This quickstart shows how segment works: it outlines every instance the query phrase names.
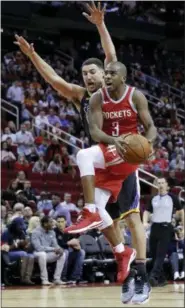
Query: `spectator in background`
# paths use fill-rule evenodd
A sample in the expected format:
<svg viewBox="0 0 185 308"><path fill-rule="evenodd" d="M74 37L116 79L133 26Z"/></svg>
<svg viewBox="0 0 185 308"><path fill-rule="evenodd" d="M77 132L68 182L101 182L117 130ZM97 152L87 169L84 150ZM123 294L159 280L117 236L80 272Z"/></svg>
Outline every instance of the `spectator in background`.
<svg viewBox="0 0 185 308"><path fill-rule="evenodd" d="M70 211L74 211L78 213L80 212L80 210L75 204L71 202L71 194L69 193L65 193L64 196L64 201L60 204L65 208L66 208Z"/></svg>
<svg viewBox="0 0 185 308"><path fill-rule="evenodd" d="M26 228L27 230L29 222L29 221L33 215L33 212L31 208L27 206L27 208L26 206L23 210L23 217Z"/></svg>
<svg viewBox="0 0 185 308"><path fill-rule="evenodd" d="M40 218L37 216L34 216L30 217L28 224L28 227L26 231L27 233L30 237L31 240L31 235L34 229L38 227L39 225L40 227Z"/></svg>
<svg viewBox="0 0 185 308"><path fill-rule="evenodd" d="M26 90L25 95L24 103L26 107L30 107L37 106L36 93L35 89L34 89L30 87L30 88Z"/></svg>
<svg viewBox="0 0 185 308"><path fill-rule="evenodd" d="M180 154L178 154L177 157L170 162L170 170L176 170L180 171L184 170L185 166L184 161L182 158L182 155Z"/></svg>
<svg viewBox="0 0 185 308"><path fill-rule="evenodd" d="M18 188L19 190L24 188L24 182L27 180L26 175L24 171L19 171L15 180L13 181L16 181L18 186Z"/></svg>
<svg viewBox="0 0 185 308"><path fill-rule="evenodd" d="M1 220L0 218L1 224L1 233L5 230L7 223L7 211L6 206L1 205Z"/></svg>
<svg viewBox="0 0 185 308"><path fill-rule="evenodd" d="M61 124L57 122L53 128L52 129L52 133L57 136L60 137L61 133Z"/></svg>
<svg viewBox="0 0 185 308"><path fill-rule="evenodd" d="M10 224L7 230L3 232L1 239L3 243L9 245L10 247L8 254L10 258L11 261L15 261L19 259L21 259L21 271L20 275L21 277L21 281L23 284L32 285L34 284L31 280L33 270L34 262L34 258L33 254L27 252L29 247L29 242L26 238L25 233L25 226L23 218L19 217L16 217Z"/></svg>
<svg viewBox="0 0 185 308"><path fill-rule="evenodd" d="M62 129L68 129L70 125L69 119L68 121L66 118L66 114L65 113L61 113L60 116L60 125Z"/></svg>
<svg viewBox="0 0 185 308"><path fill-rule="evenodd" d="M8 127L7 126L4 130L4 134L2 136L2 141L6 141L9 136L12 140L12 143L16 143L16 134L11 132L10 128Z"/></svg>
<svg viewBox="0 0 185 308"><path fill-rule="evenodd" d="M8 124L8 126L12 134L16 134L17 131L15 123L13 121L9 121Z"/></svg>
<svg viewBox="0 0 185 308"><path fill-rule="evenodd" d="M21 171L25 171L26 173L27 169L28 171L30 166L29 163L24 154L22 154L18 156L18 159L15 164L15 170L19 171L19 170Z"/></svg>
<svg viewBox="0 0 185 308"><path fill-rule="evenodd" d="M19 155L24 154L28 158L31 153L31 149L34 145L34 140L33 136L31 132L26 131L26 128L25 124L23 124L21 125L21 129L20 131L16 133L16 142L18 145L17 152Z"/></svg>
<svg viewBox="0 0 185 308"><path fill-rule="evenodd" d="M1 146L1 161L4 162L8 162L15 161L16 159L15 155L12 152L9 148L7 144L7 142L3 142Z"/></svg>
<svg viewBox="0 0 185 308"><path fill-rule="evenodd" d="M53 158L55 154L61 154L61 147L57 139L58 138L52 138L51 143L48 147L46 153L46 155L47 161L51 161Z"/></svg>
<svg viewBox="0 0 185 308"><path fill-rule="evenodd" d="M17 181L13 180L9 185L7 190L5 191L7 192L3 192L2 198L4 198L6 200L10 200L14 202L15 204L16 198L16 191L19 190ZM7 197L4 197L4 193L5 195Z"/></svg>
<svg viewBox="0 0 185 308"><path fill-rule="evenodd" d="M42 285L49 285L51 284L48 279L47 264L47 263L51 263L56 262L56 268L54 274L54 282L56 285L60 285L64 283L61 280L61 275L64 267L65 259L66 257L64 252L57 243L55 232L52 229L52 219L46 216L44 216L41 220L41 226L39 226L33 230L31 237L31 242L33 246L34 250L34 255L38 260L39 265L41 274Z"/></svg>
<svg viewBox="0 0 185 308"><path fill-rule="evenodd" d="M161 171L167 171L168 169L168 160L161 157L161 155L158 151L156 154L156 158L152 161L153 169L154 172Z"/></svg>
<svg viewBox="0 0 185 308"><path fill-rule="evenodd" d="M55 154L53 161L51 161L47 169L47 172L50 173L55 174L59 174L63 172L62 166L62 162L60 154Z"/></svg>
<svg viewBox="0 0 185 308"><path fill-rule="evenodd" d="M32 120L31 119L31 115L29 111L23 103L22 107L21 120L23 122Z"/></svg>
<svg viewBox="0 0 185 308"><path fill-rule="evenodd" d="M48 198L48 194L47 193L43 191L40 195L40 199L38 203L37 204L37 209L39 213L43 213L44 215L48 215L48 214L53 208L52 201Z"/></svg>
<svg viewBox="0 0 185 308"><path fill-rule="evenodd" d="M40 101L39 99L38 105L39 109L48 108L49 106L49 104L45 95L42 95Z"/></svg>
<svg viewBox="0 0 185 308"><path fill-rule="evenodd" d="M84 202L83 198L79 198L76 204L77 208L81 211L82 210L84 206Z"/></svg>
<svg viewBox="0 0 185 308"><path fill-rule="evenodd" d="M66 108L66 111L67 115L71 116L75 116L76 114L76 113L72 104L70 103L69 103Z"/></svg>
<svg viewBox="0 0 185 308"><path fill-rule="evenodd" d="M43 138L43 140L42 140L40 145L37 147L37 151L38 153L43 155L46 156L46 154L48 146L48 139L47 138Z"/></svg>
<svg viewBox="0 0 185 308"><path fill-rule="evenodd" d="M62 249L64 249L66 255L66 259L64 269L62 275L62 280L75 284L79 282L82 278L83 270L83 263L85 256L85 251L81 249L79 240L70 235L63 232L66 226L66 218L63 216L58 216L57 219L57 224L55 229L54 229L56 236L58 244Z"/></svg>
<svg viewBox="0 0 185 308"><path fill-rule="evenodd" d="M26 206L30 204L29 203L27 197L25 195L23 190L18 190L16 193L16 202L18 202L22 203Z"/></svg>
<svg viewBox="0 0 185 308"><path fill-rule="evenodd" d="M23 217L24 204L19 202L17 203L13 206L13 214L11 218L11 220L12 220L18 217Z"/></svg>
<svg viewBox="0 0 185 308"><path fill-rule="evenodd" d="M69 161L70 160L68 150L66 146L62 146L61 150L62 152L62 161L64 173L67 173L71 167Z"/></svg>
<svg viewBox="0 0 185 308"><path fill-rule="evenodd" d="M39 155L39 160L35 162L35 163L32 170L33 173L39 173L44 174L42 173L46 172L47 168L47 164L44 159L44 155L41 153Z"/></svg>
<svg viewBox="0 0 185 308"><path fill-rule="evenodd" d="M48 125L49 125L48 116L47 118L46 114L44 110L42 110L38 113L40 114L36 116L35 119L35 125L37 126L36 128L37 134L38 136L41 129L45 129L47 124Z"/></svg>
<svg viewBox="0 0 185 308"><path fill-rule="evenodd" d="M53 209L50 211L49 216L55 219L57 216L61 216L61 215L66 217L67 225L67 226L71 225L71 215L69 209L65 208L61 205L61 198L59 194L53 194L52 197L52 203Z"/></svg>
<svg viewBox="0 0 185 308"><path fill-rule="evenodd" d="M21 82L17 81L16 81L11 84L13 85L9 87L7 93L7 99L11 101L14 105L18 107L19 111L19 119L21 119L21 113L22 105L24 101L24 94L23 89L21 85Z"/></svg>
<svg viewBox="0 0 185 308"><path fill-rule="evenodd" d="M177 180L175 173L175 170L171 170L169 173L168 183L170 187L178 186L179 184L178 178Z"/></svg>
<svg viewBox="0 0 185 308"><path fill-rule="evenodd" d="M48 119L49 124L55 126L55 125L57 122L60 123L60 120L58 116L57 117L53 108L50 108L49 112Z"/></svg>
<svg viewBox="0 0 185 308"><path fill-rule="evenodd" d="M24 187L24 191L23 189L24 194L28 200L32 200L36 202L37 200L35 194L35 188L34 190L31 186L31 182L27 180L26 182L25 180Z"/></svg>
<svg viewBox="0 0 185 308"><path fill-rule="evenodd" d="M172 269L173 276L173 280L182 279L184 280L185 274L185 268L184 257L185 251L184 232L181 226L180 226L176 228L175 229L174 237L173 239L169 246L168 256L169 256L170 261ZM181 271L180 269L181 267Z"/></svg>

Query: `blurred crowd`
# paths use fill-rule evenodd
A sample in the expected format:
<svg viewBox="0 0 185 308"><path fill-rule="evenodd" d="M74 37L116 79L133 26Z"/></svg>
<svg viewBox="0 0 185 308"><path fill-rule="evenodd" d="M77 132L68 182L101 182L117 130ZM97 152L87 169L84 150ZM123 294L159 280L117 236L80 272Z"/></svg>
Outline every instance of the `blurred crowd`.
<svg viewBox="0 0 185 308"><path fill-rule="evenodd" d="M78 175L75 158L78 148L90 146L84 133L79 114L71 102L62 97L43 81L29 60L20 51L6 53L2 58L2 98L10 102L18 108L20 127L16 127L14 117L3 117L1 139L1 160L3 172L13 172L8 184L2 191L1 222L2 242L1 247L5 271L3 271L4 282L8 284L7 273L9 268L15 269L20 258L23 260L19 268L22 283L31 284L36 260L40 270L40 278L43 285L50 285L47 263L56 263L53 280L55 284L72 283L78 283L83 281L83 265L85 254L78 239L64 236L63 231L66 225L70 225L76 218L83 206L83 200L80 196L79 186L75 188L80 198L75 198L68 190L64 191L64 196L61 200L61 191L58 185L52 194L52 185L56 186L58 182L65 184L65 176L69 177L71 186L73 181L77 181ZM179 89L184 90L183 72L180 68L181 59L175 54L171 54L165 50L154 50L153 55L149 58L144 48L130 44L118 46L118 58L129 66L129 74L128 83L141 89L146 95L150 94L158 99L158 103L150 108L159 133L156 148L155 159L142 166L144 170L154 173L167 172L173 186L183 185L185 179L176 177L177 172L183 172L185 165L185 145L184 122L179 118L173 117L178 108L182 108L185 99L171 94L162 87L162 83L156 82L152 84L148 83L137 75L132 73L131 68L135 67L140 72L145 72L155 79L159 77ZM65 66L59 54L43 55L44 60L64 79L73 83L82 84L80 73L80 64L85 59L92 56L103 57L101 45L97 44L94 50L90 43L87 41L82 43L76 42L78 46L69 52L74 58L74 67L72 61ZM174 247L180 246L180 229L177 224L174 239ZM49 181L50 189L43 191L37 186L43 181ZM116 10L121 4L117 1L111 7L108 3L107 10ZM129 236L129 230L124 226L124 234ZM132 5L124 3L123 7Z"/></svg>

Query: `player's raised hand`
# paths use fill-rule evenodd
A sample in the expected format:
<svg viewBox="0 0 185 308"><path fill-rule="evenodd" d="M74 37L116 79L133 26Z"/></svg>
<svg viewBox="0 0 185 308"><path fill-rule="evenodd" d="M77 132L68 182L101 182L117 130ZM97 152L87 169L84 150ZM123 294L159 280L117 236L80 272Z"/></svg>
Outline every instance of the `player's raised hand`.
<svg viewBox="0 0 185 308"><path fill-rule="evenodd" d="M29 44L23 37L16 34L15 37L16 41L14 41L14 45L15 44L20 47L21 50L25 55L30 56L33 54L34 50L34 48L33 43Z"/></svg>
<svg viewBox="0 0 185 308"><path fill-rule="evenodd" d="M103 8L101 8L101 4L99 1L97 8L94 2L93 0L91 5L87 4L86 5L87 11L88 9L89 14L88 14L85 12L82 13L88 20L89 21L97 26L101 25L102 24L104 20L104 16L106 7L106 5L103 6Z"/></svg>

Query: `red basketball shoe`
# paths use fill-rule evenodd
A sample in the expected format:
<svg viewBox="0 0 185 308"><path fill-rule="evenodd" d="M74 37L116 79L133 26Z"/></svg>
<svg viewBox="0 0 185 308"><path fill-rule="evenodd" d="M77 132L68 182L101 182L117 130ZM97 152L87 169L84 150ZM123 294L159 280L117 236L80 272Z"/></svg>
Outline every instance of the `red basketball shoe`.
<svg viewBox="0 0 185 308"><path fill-rule="evenodd" d="M76 223L64 229L64 232L67 233L73 234L74 233L79 233L87 231L87 230L99 227L102 223L103 222L101 218L97 212L95 213L90 212L88 209L84 208L80 214L78 218Z"/></svg>
<svg viewBox="0 0 185 308"><path fill-rule="evenodd" d="M125 246L125 250L123 252L119 253L114 253L116 260L118 264L117 282L119 282L121 283L126 279L129 274L130 270L130 266L131 264L134 260L136 256L136 252L135 249L133 249L127 246Z"/></svg>

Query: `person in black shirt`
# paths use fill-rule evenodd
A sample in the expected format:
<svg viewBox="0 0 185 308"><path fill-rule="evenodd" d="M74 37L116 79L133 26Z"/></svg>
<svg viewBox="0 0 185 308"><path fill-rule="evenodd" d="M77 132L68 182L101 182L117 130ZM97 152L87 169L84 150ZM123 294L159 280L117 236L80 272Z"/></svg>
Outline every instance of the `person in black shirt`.
<svg viewBox="0 0 185 308"><path fill-rule="evenodd" d="M83 267L83 263L85 256L85 251L81 249L79 240L68 234L64 233L63 232L66 226L66 220L65 216L58 216L56 220L57 221L57 225L55 229L54 230L56 234L57 241L59 246L65 250L66 256L66 260L62 275L62 279L63 281L67 281L67 283L74 283L72 284L79 283L82 279Z"/></svg>
<svg viewBox="0 0 185 308"><path fill-rule="evenodd" d="M167 180L164 178L158 178L157 182L158 190L158 194L153 196L150 201L149 205L144 213L143 218L143 222L146 229L148 226L148 221L151 213L152 215L152 222L150 235L149 242L150 248L150 252L152 259L153 263L153 267L150 276L150 282L152 286L161 286L165 284L165 277L164 273L163 268L164 261L167 254L169 244L172 239L173 231L172 222L172 218L174 213L178 212L184 229L184 212L181 204L178 198L173 194L169 193L169 186Z"/></svg>

